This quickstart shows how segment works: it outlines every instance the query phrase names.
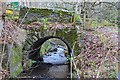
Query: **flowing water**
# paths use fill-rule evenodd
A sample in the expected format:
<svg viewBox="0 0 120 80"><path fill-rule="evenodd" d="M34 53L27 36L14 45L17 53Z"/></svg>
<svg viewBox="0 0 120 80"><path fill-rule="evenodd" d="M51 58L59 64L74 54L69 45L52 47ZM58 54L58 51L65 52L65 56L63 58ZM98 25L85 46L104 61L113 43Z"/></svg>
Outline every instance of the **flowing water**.
<svg viewBox="0 0 120 80"><path fill-rule="evenodd" d="M58 36L62 38L70 45L71 49L74 49L74 55L79 55L81 50L80 48L81 48L85 49L79 45L83 45L82 39L85 38L86 38L86 33L89 36L92 32L93 31L88 31L88 33L81 30L81 31L76 28L76 27L77 26L72 23L71 22L73 17L71 13L65 13L61 11L59 12L55 12L51 10L42 9L44 10L38 9L34 9L30 11L30 12L25 19L23 23L24 23L21 27L25 29L27 34L26 41L25 40L22 50L23 48L23 64L24 62L23 69L25 70L31 67L32 64L34 64L34 62L28 59L28 53L26 53L28 49L32 46L34 42L38 40L40 38L42 38L46 36ZM42 78L65 78L69 76L70 74L70 69L69 65L54 65L44 64L40 64L36 66L33 66L33 68L25 72L20 74L20 77L28 77L33 78L37 77ZM111 28L99 28L101 29L97 29L103 33L109 31L109 32L112 31ZM24 14L26 14L21 9L20 16L21 14L19 22L22 19ZM45 51L46 46L42 48L41 47L41 51ZM112 40L116 35L114 36L111 35ZM59 44L62 44L60 43L62 42L58 41ZM38 12L39 10L39 13L35 13ZM80 28L80 25L79 26ZM81 34L82 33L84 34Z"/></svg>

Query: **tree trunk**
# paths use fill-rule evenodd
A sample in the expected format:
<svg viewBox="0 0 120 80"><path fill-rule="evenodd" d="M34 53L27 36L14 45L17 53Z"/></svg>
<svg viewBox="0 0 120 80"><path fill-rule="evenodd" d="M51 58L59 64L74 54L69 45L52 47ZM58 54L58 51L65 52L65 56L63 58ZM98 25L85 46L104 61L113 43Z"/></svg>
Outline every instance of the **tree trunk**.
<svg viewBox="0 0 120 80"><path fill-rule="evenodd" d="M85 11L86 7L85 4L86 4L84 0L83 5L83 28L85 28L86 18L86 9Z"/></svg>
<svg viewBox="0 0 120 80"><path fill-rule="evenodd" d="M5 2L2 2L1 0L0 5L0 35L1 37L1 32L3 28L3 26L5 19L6 6Z"/></svg>
<svg viewBox="0 0 120 80"><path fill-rule="evenodd" d="M2 33L3 27L4 25L5 18L4 17L6 16L4 14L6 10L6 6L4 2L0 1L0 37L1 37L1 33ZM5 52L2 50L2 46L1 46L2 45L2 40L0 40L0 54L1 56L0 56L0 71L2 70L2 60L3 60L3 55L2 55ZM3 19L4 19L4 20Z"/></svg>

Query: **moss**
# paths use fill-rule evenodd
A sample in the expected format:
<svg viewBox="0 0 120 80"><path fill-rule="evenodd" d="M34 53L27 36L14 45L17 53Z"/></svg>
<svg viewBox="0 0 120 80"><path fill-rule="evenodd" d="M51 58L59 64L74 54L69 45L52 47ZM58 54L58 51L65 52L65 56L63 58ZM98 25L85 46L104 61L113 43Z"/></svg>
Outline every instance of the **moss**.
<svg viewBox="0 0 120 80"><path fill-rule="evenodd" d="M59 15L64 17L66 15L72 16L72 13L68 12L65 12L61 10L57 11L57 12Z"/></svg>
<svg viewBox="0 0 120 80"><path fill-rule="evenodd" d="M43 9L31 8L30 11L32 13L38 13L40 15L47 16L55 12L52 11L54 10L47 9Z"/></svg>
<svg viewBox="0 0 120 80"><path fill-rule="evenodd" d="M11 74L11 77L17 77L22 71L22 63L21 65L22 57L22 48L17 45L16 47L15 45L12 49L12 65L14 68L14 69Z"/></svg>
<svg viewBox="0 0 120 80"><path fill-rule="evenodd" d="M53 11L52 9L38 9L38 8L31 8L29 13L35 14L34 16L37 16L37 17L41 22L43 18L48 18L48 21L55 22L56 20L57 22L65 22L65 23L68 23L71 22L72 15L73 13L70 12L64 12L64 11L60 10L59 11ZM27 8L24 8L20 10L20 17L23 18L28 9ZM25 23L28 23L28 24L32 22L32 20L34 21L33 19L25 20L26 22ZM27 16L28 18L31 18L31 16ZM34 18L35 19L35 18ZM37 19L36 19L37 20ZM29 21L30 20L30 21Z"/></svg>
<svg viewBox="0 0 120 80"><path fill-rule="evenodd" d="M23 69L22 70L22 66L21 63L11 75L10 77L14 78L18 76L22 71Z"/></svg>
<svg viewBox="0 0 120 80"><path fill-rule="evenodd" d="M69 42L69 43L72 48L73 43L77 40L77 34L76 29L70 29L70 30L69 32L67 27L66 29L58 30L56 32L56 36L65 36L62 38Z"/></svg>
<svg viewBox="0 0 120 80"><path fill-rule="evenodd" d="M59 16L65 17L63 16L67 15L72 16L72 13L68 12L65 12L61 10L57 11L53 11L52 9L40 9L36 8L32 8L31 7L30 12L35 13L37 13L44 16L47 16L54 13L59 14Z"/></svg>

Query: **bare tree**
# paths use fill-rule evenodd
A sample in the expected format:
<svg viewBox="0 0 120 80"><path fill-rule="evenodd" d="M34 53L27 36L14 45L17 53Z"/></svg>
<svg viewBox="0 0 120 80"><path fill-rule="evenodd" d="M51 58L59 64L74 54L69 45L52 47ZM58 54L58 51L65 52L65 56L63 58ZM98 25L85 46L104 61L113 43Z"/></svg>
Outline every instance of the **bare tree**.
<svg viewBox="0 0 120 80"><path fill-rule="evenodd" d="M0 8L2 12L0 14L0 36L1 38L1 33L3 29L5 18L6 5L5 2L1 2L0 4ZM0 53L1 54L0 59L0 70L2 70L2 62L4 54L4 46L1 48L3 48ZM2 42L1 43L2 45Z"/></svg>

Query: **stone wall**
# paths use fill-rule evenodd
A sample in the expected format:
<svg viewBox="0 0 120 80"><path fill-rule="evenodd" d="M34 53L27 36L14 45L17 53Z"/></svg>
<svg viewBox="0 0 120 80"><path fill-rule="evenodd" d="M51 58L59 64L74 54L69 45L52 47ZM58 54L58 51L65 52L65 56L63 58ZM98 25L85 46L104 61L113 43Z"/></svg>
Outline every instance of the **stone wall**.
<svg viewBox="0 0 120 80"><path fill-rule="evenodd" d="M30 8L34 8L47 9L60 10L67 12L75 12L75 8L76 4L70 3L56 2L29 2L25 3L27 2L23 2L20 4L22 7L25 6ZM79 11L79 10L78 9L78 11Z"/></svg>

